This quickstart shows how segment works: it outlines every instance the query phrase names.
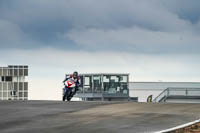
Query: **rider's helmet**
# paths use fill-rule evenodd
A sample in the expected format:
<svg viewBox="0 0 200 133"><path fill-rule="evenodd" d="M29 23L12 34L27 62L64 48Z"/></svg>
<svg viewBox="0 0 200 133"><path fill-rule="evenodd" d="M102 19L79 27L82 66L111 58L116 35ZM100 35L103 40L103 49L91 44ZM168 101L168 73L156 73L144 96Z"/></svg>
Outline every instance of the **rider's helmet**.
<svg viewBox="0 0 200 133"><path fill-rule="evenodd" d="M78 77L78 73L79 72L75 71L73 73L73 78L77 78Z"/></svg>

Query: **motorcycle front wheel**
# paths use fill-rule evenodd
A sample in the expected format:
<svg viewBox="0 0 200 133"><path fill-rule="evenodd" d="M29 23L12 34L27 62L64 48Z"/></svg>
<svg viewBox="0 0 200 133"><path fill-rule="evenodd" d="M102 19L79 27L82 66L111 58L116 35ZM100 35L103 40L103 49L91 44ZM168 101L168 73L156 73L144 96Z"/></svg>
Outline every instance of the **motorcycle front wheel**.
<svg viewBox="0 0 200 133"><path fill-rule="evenodd" d="M66 97L68 97L69 90L68 92L67 88L63 88L66 90L64 90L63 99L61 100L65 101Z"/></svg>
<svg viewBox="0 0 200 133"><path fill-rule="evenodd" d="M66 98L66 94L64 94L63 96L63 100L64 102Z"/></svg>
<svg viewBox="0 0 200 133"><path fill-rule="evenodd" d="M72 98L73 96L71 91L67 97L67 101L70 101Z"/></svg>

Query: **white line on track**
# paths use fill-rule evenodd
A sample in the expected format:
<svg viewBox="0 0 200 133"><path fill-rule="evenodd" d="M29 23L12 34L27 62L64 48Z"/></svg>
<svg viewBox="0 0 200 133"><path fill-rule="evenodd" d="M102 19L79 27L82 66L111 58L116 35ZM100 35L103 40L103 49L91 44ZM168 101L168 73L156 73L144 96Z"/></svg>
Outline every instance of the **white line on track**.
<svg viewBox="0 0 200 133"><path fill-rule="evenodd" d="M181 125L171 128L164 130L156 132L154 133L163 133L172 131L186 127L197 123L200 122L200 119L194 121Z"/></svg>

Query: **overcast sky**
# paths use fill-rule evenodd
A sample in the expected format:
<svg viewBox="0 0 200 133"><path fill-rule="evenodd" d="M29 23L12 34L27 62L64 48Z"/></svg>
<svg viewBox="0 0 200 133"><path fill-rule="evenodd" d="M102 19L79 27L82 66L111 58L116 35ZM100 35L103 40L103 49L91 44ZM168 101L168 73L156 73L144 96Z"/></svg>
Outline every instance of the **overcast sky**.
<svg viewBox="0 0 200 133"><path fill-rule="evenodd" d="M39 91L52 93L44 95L48 99L58 99L61 94L62 82L65 73L70 73L76 70L82 73L104 72L115 73L130 73L130 81L199 81L200 73L199 69L200 67L200 0L103 0L10 0L0 0L0 63L2 67L11 64L25 64L29 65L30 71L29 79L30 85L30 99L42 99L43 93L40 97L36 92Z"/></svg>

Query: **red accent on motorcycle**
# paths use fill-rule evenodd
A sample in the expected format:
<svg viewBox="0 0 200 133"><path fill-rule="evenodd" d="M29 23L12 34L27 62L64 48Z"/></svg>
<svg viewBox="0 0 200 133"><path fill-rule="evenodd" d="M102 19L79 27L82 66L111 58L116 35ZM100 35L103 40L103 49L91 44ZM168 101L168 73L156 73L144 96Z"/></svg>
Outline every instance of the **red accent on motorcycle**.
<svg viewBox="0 0 200 133"><path fill-rule="evenodd" d="M67 81L67 87L71 87L74 83L69 81Z"/></svg>

